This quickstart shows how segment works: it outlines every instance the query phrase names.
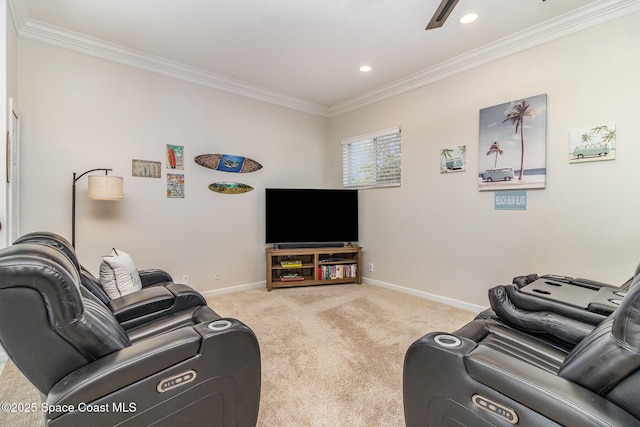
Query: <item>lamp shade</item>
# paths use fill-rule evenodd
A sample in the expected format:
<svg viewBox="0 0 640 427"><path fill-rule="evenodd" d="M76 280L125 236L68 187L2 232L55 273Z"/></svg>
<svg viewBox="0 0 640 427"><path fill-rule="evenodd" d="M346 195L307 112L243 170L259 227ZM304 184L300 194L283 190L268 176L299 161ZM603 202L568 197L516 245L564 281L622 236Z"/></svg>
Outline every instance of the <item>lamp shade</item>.
<svg viewBox="0 0 640 427"><path fill-rule="evenodd" d="M122 177L107 175L90 175L88 178L88 198L94 200L119 200L123 199L123 179Z"/></svg>

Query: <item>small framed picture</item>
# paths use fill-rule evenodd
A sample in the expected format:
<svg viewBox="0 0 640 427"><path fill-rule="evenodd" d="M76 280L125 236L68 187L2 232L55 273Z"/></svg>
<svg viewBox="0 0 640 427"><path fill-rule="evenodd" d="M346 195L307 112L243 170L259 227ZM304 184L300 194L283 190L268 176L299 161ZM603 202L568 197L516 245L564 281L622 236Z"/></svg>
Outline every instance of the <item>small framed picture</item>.
<svg viewBox="0 0 640 427"><path fill-rule="evenodd" d="M167 144L166 148L167 162L167 169L173 169L184 170L184 146Z"/></svg>
<svg viewBox="0 0 640 427"><path fill-rule="evenodd" d="M132 176L137 177L156 178L160 178L161 174L161 162L157 161L149 161L145 160L133 159L132 162Z"/></svg>
<svg viewBox="0 0 640 427"><path fill-rule="evenodd" d="M184 198L185 193L184 192L184 174L167 174L167 198Z"/></svg>
<svg viewBox="0 0 640 427"><path fill-rule="evenodd" d="M569 163L593 162L596 161L614 160L616 156L616 129L615 124L607 124L584 129L579 129L570 131L569 157Z"/></svg>
<svg viewBox="0 0 640 427"><path fill-rule="evenodd" d="M444 148L440 150L440 170L441 174L445 174L455 172L464 172L466 169L466 145L449 148Z"/></svg>

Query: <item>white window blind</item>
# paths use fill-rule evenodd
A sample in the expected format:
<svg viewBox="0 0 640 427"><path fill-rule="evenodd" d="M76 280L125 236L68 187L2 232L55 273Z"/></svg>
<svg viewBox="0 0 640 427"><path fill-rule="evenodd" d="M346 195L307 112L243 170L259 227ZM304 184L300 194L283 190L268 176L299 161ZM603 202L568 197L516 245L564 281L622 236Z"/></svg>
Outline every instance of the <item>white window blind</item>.
<svg viewBox="0 0 640 427"><path fill-rule="evenodd" d="M342 139L343 163L343 187L361 188L395 186L400 186L401 182L401 133L399 128L393 128L349 138Z"/></svg>

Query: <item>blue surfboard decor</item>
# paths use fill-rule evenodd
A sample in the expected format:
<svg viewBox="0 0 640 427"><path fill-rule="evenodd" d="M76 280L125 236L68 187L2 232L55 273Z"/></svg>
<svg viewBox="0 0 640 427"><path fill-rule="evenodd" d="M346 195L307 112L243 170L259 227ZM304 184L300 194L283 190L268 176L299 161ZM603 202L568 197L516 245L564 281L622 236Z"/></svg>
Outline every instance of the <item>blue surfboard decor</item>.
<svg viewBox="0 0 640 427"><path fill-rule="evenodd" d="M247 157L227 154L203 154L195 157L195 162L204 167L225 172L238 173L248 173L256 171L262 168L262 165L256 161Z"/></svg>

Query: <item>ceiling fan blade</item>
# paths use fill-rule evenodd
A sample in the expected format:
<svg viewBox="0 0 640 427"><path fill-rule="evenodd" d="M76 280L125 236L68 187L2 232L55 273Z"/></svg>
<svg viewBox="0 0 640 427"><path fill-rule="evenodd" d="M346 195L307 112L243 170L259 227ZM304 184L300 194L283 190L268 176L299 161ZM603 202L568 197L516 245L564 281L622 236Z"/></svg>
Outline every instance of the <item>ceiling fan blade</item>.
<svg viewBox="0 0 640 427"><path fill-rule="evenodd" d="M460 0L442 0L439 6L425 29L426 30L437 28L441 27L444 23L458 2Z"/></svg>

